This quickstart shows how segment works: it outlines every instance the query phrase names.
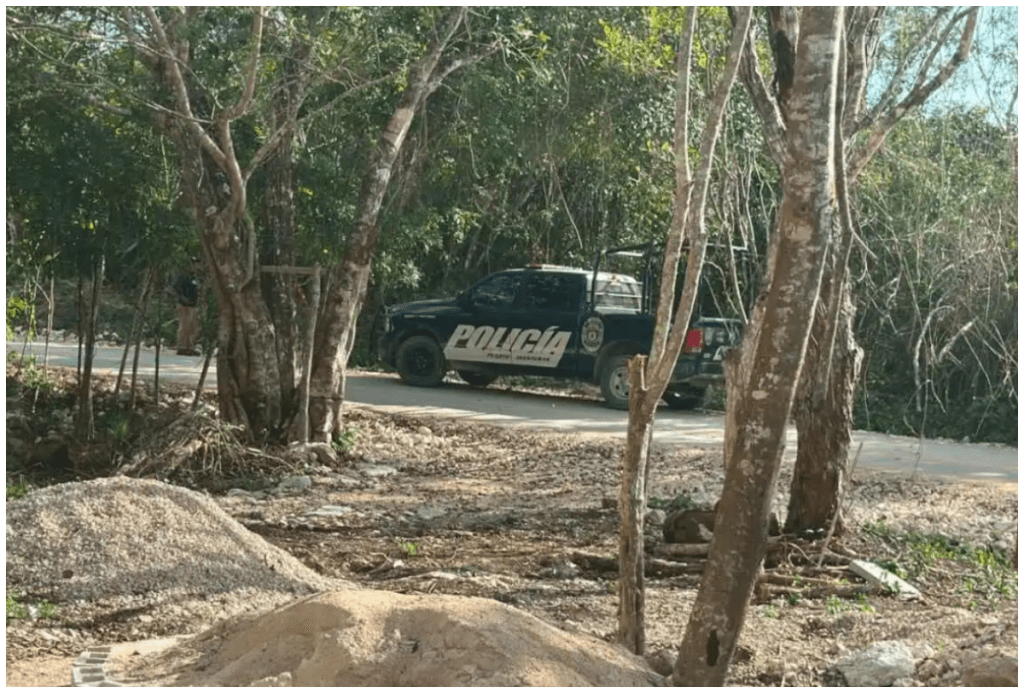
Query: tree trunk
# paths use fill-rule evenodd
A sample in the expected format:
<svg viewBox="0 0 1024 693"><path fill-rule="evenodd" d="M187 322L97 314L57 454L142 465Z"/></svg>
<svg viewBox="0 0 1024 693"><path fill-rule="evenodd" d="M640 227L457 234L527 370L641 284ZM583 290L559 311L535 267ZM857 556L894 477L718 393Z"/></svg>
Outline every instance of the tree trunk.
<svg viewBox="0 0 1024 693"><path fill-rule="evenodd" d="M678 77L674 147L676 162L676 184L672 222L666 241L650 360L639 357L630 362L630 409L620 494L620 517L619 641L634 653L642 655L645 647L643 537L647 482L650 472L648 461L656 410L669 381L687 332L706 251L707 235L703 220L712 163L730 92L735 81L743 46L747 38L750 10L742 7L736 14L725 72L716 89L703 133L700 152L701 160L696 176L691 180L686 126L689 118L689 67L697 10L691 7L678 55ZM677 271L685 239L689 240L690 248L684 289L672 321Z"/></svg>
<svg viewBox="0 0 1024 693"><path fill-rule="evenodd" d="M653 424L657 399L652 407L648 391L644 383L645 357L639 354L629 361L630 411L626 445L623 456L623 469L618 506L620 517L618 599L618 642L635 654L644 655L646 642L644 613L645 607L643 523L646 512L646 483L648 479L650 447L653 436Z"/></svg>
<svg viewBox="0 0 1024 693"><path fill-rule="evenodd" d="M274 326L260 290L255 233L247 213L245 184L248 176L239 165L231 134L231 122L245 114L254 96L263 29L263 12L254 13L249 58L243 70L244 84L236 104L215 110L210 97L189 73L190 47L187 24L196 16L195 10L168 9L165 23L154 8L146 7L144 11L152 30L150 50L141 53L167 94L173 116L157 111L157 125L174 139L179 156L181 196L197 227L210 274L218 312L217 380L220 415L224 420L243 425L249 438L260 444L281 430L282 392Z"/></svg>
<svg viewBox="0 0 1024 693"><path fill-rule="evenodd" d="M785 442L786 426L800 374L833 221L835 109L836 72L842 8L804 8L787 117L785 156L782 172L783 200L771 255L769 289L756 306L737 361L734 351L727 360L726 478L706 568L672 675L675 685L722 686L744 622L749 601L766 546L770 511Z"/></svg>
<svg viewBox="0 0 1024 693"><path fill-rule="evenodd" d="M853 425L855 388L864 351L857 345L853 335L854 310L848 281L842 281L843 272L837 270L836 265L847 261L840 257L831 268L837 272L823 281L821 301L815 315L794 413L798 437L797 455L784 531L789 534L810 531L827 531L835 518L835 534L841 534L844 529L841 505L844 486L850 474L848 455ZM836 286L834 280L840 280L840 286ZM828 343L834 334L833 345Z"/></svg>
<svg viewBox="0 0 1024 693"><path fill-rule="evenodd" d="M266 238L261 254L261 264L276 266L294 266L296 262L296 214L293 151L295 124L307 83L306 72L302 67L310 52L308 42L297 39L290 56L284 61L285 78L280 89L274 94L272 131L283 132L277 146L267 160L263 216ZM300 279L292 275L265 272L261 278L263 294L275 328L276 350L281 386L282 418L285 423L295 417L298 404L296 387L299 337L296 296L300 291Z"/></svg>
<svg viewBox="0 0 1024 693"><path fill-rule="evenodd" d="M452 9L446 18L444 28L427 53L410 71L408 86L369 159L359 197L357 217L342 261L327 271L327 289L318 321L310 391L310 438L315 442L327 442L342 428L342 408L345 390L345 370L355 337L356 323L369 281L372 260L379 234L379 216L392 174L415 114L439 83L436 73L444 49L466 15L467 8Z"/></svg>
<svg viewBox="0 0 1024 693"><path fill-rule="evenodd" d="M79 407L75 424L75 435L81 442L91 440L94 434L94 412L91 385L92 368L95 354L96 328L101 287L104 280L105 268L105 259L101 258L98 264L94 266L91 279L83 289L81 283L79 296L80 324L83 329L84 354L80 371L78 406Z"/></svg>
<svg viewBox="0 0 1024 693"><path fill-rule="evenodd" d="M218 311L217 348L218 411L224 420L243 425L253 442L264 442L280 429L282 404L275 329L260 289L254 231L245 211L245 201L234 199L237 194L224 183L224 176L209 159L192 130L179 126L172 129L181 158L182 188L200 235Z"/></svg>

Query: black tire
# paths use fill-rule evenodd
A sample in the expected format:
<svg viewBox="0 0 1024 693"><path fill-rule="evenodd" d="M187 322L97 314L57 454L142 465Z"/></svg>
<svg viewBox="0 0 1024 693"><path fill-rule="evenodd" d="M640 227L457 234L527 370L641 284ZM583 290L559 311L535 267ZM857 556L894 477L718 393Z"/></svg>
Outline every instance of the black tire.
<svg viewBox="0 0 1024 693"><path fill-rule="evenodd" d="M666 391L663 396L663 399L670 408L676 410L690 410L701 408L706 404L709 392L709 388L705 387L704 388L686 385L682 385L677 391Z"/></svg>
<svg viewBox="0 0 1024 693"><path fill-rule="evenodd" d="M599 382L605 405L613 409L624 410L629 410L629 377L627 361L631 356L626 354L619 354L608 357L602 368Z"/></svg>
<svg viewBox="0 0 1024 693"><path fill-rule="evenodd" d="M410 337L399 345L396 355L396 366L401 379L408 384L421 387L434 387L440 385L446 372L444 356L437 342L431 337L423 335Z"/></svg>
<svg viewBox="0 0 1024 693"><path fill-rule="evenodd" d="M457 372L461 379L473 387L487 387L496 380L496 376L477 372L460 370Z"/></svg>

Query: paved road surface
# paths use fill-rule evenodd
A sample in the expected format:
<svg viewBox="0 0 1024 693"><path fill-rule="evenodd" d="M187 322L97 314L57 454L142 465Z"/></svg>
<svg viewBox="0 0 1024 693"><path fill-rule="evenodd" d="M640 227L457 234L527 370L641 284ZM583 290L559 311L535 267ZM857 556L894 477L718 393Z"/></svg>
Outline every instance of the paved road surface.
<svg viewBox="0 0 1024 693"><path fill-rule="evenodd" d="M405 386L395 375L360 373L348 376L348 401L395 413L447 416L463 420L579 432L625 435L627 413L608 409L598 402L493 389L477 389L458 383L449 383L438 389ZM915 438L855 431L853 451L863 442L857 466L911 474L916 471L927 476L952 476L1017 483L1017 448L988 444L965 444L940 440L919 440ZM680 412L662 409L657 417L655 437L661 442L721 445L724 426L724 415L704 412ZM161 376L196 383L203 363L201 357L184 357L165 351L161 355ZM54 365L75 366L77 358L77 345L50 344L49 362ZM120 361L121 348L99 347L95 368L116 371ZM144 350L140 359L140 373L152 377L154 368L154 351ZM796 431L790 426L786 455L795 455ZM42 344L31 344L30 351L42 354ZM212 364L207 384L216 383ZM20 350L21 344L10 343L7 350Z"/></svg>

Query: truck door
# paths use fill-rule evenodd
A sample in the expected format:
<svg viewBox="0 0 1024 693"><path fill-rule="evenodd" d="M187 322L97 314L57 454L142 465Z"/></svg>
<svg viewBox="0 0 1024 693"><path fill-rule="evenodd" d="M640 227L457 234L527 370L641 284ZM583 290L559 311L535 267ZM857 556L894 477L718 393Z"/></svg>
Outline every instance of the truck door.
<svg viewBox="0 0 1024 693"><path fill-rule="evenodd" d="M536 347L530 356L532 363L523 362L524 367L528 365L542 369L553 375L575 375L578 368L578 352L580 341L580 329L585 302L584 297L586 281L584 275L544 271L532 271L526 270L516 300L514 312L516 325L524 330L541 331Z"/></svg>

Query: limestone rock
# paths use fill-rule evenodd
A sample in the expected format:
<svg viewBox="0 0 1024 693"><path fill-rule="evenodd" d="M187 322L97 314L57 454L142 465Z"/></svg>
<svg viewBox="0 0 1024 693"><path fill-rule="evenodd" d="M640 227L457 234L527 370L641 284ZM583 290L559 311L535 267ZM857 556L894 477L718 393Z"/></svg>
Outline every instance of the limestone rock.
<svg viewBox="0 0 1024 693"><path fill-rule="evenodd" d="M997 656L978 660L963 671L963 686L968 687L1018 687L1018 660L1007 656Z"/></svg>
<svg viewBox="0 0 1024 693"><path fill-rule="evenodd" d="M844 676L849 686L857 687L868 686L890 686L897 680L913 676L915 669L915 662L910 648L903 641L880 641L867 648L850 653L838 661L837 667Z"/></svg>
<svg viewBox="0 0 1024 693"><path fill-rule="evenodd" d="M293 494L302 493L309 490L312 486L312 479L308 476L303 475L299 476L293 476L284 478L277 486L277 492L284 494Z"/></svg>

